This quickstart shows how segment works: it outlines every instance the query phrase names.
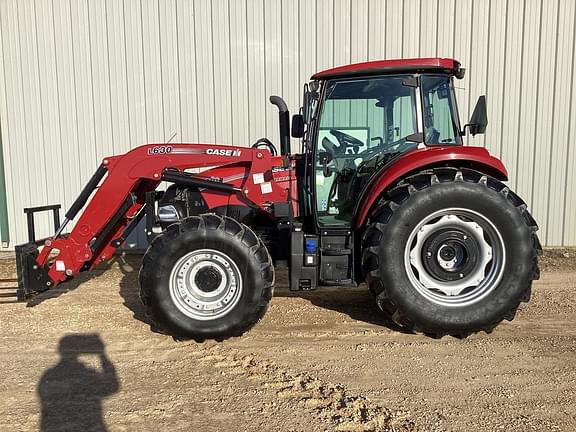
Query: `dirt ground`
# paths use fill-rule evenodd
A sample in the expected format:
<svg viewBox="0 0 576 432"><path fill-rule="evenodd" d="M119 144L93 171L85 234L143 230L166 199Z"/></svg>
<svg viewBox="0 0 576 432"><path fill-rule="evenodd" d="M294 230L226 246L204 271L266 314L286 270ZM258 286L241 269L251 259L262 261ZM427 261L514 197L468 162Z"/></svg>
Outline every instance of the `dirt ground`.
<svg viewBox="0 0 576 432"><path fill-rule="evenodd" d="M66 287L37 298L32 308L22 304L0 304L0 431L22 431L43 430L93 430L132 431L158 430L249 431L576 431L576 251L555 250L544 256L542 279L536 283L531 303L524 305L514 321L500 325L491 335L479 334L462 341L451 338L436 340L420 335L405 334L386 321L365 289L333 289L297 296L287 293L285 272L277 274L276 294L263 321L245 336L221 343L178 342L151 330L138 300L138 256L117 257L110 266L82 275ZM0 278L15 276L14 260L0 260Z"/></svg>

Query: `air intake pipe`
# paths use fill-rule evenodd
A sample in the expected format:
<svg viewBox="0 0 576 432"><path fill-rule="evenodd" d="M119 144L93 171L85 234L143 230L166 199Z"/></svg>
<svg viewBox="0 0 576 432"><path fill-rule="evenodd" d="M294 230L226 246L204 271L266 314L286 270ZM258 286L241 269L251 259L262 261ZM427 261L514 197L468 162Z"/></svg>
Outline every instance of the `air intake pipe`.
<svg viewBox="0 0 576 432"><path fill-rule="evenodd" d="M287 106L285 102L281 97L277 96L270 96L269 101L278 108L279 112L279 121L280 143L280 150L282 155L290 155L290 141L289 112Z"/></svg>

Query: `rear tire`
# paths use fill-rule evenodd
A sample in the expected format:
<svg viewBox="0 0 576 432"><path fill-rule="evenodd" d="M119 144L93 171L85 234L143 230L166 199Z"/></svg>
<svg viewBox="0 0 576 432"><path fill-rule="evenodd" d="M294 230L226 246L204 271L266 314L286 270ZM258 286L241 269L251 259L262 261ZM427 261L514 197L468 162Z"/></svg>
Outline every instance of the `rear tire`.
<svg viewBox="0 0 576 432"><path fill-rule="evenodd" d="M466 169L440 168L423 172L405 179L391 190L372 215L362 242L362 265L370 290L376 297L378 305L398 324L412 331L425 333L435 337L449 335L464 337L482 330L489 332L504 319L512 320L520 303L529 301L532 281L539 278L538 257L542 250L536 234L537 226L522 200L499 181L481 173Z"/></svg>
<svg viewBox="0 0 576 432"><path fill-rule="evenodd" d="M199 342L208 339L221 340L242 334L251 328L264 316L273 293L274 273L271 259L265 246L249 228L233 219L212 214L188 217L181 222L170 225L166 231L154 240L145 254L139 276L142 300L147 309L148 314L159 329L179 339L194 339Z"/></svg>

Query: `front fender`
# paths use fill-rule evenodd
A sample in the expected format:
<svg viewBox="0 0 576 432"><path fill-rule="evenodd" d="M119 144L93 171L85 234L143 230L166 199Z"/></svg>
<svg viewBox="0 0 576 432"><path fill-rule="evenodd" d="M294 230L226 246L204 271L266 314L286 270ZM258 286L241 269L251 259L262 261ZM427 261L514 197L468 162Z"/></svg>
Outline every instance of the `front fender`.
<svg viewBox="0 0 576 432"><path fill-rule="evenodd" d="M385 191L391 186L407 175L415 173L419 171L437 166L465 166L490 175L502 181L508 180L508 173L503 163L497 158L493 156L483 147L456 146L448 146L444 147L426 147L406 153L389 165L383 167L380 172L373 176L373 180L364 190L361 196L355 213L356 217L354 227L359 228L364 225L371 210Z"/></svg>

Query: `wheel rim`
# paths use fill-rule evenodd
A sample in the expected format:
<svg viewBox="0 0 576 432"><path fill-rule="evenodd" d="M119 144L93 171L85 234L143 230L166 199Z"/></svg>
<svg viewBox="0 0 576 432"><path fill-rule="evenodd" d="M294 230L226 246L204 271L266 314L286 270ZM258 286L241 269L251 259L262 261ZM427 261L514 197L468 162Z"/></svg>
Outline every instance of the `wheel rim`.
<svg viewBox="0 0 576 432"><path fill-rule="evenodd" d="M170 296L179 311L191 318L198 320L214 320L227 314L235 307L239 300L242 292L242 278L238 266L229 256L219 251L208 249L201 249L186 254L177 261L171 272L169 283Z"/></svg>
<svg viewBox="0 0 576 432"><path fill-rule="evenodd" d="M480 301L492 292L497 286L503 275L506 253L502 236L491 221L482 215L470 209L450 208L433 213L420 222L410 234L405 250L405 266L410 281L420 295L437 304L450 307L463 307Z"/></svg>

